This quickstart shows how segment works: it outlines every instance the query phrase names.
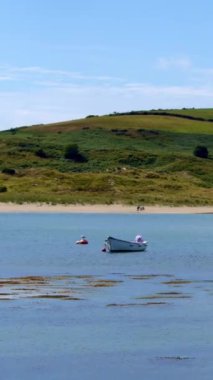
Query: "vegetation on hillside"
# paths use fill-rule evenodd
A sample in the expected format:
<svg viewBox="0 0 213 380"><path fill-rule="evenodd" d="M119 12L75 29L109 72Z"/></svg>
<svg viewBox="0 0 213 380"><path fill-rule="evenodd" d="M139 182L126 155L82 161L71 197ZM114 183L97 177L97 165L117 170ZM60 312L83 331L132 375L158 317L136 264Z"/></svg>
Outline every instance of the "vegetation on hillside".
<svg viewBox="0 0 213 380"><path fill-rule="evenodd" d="M124 114L116 114L98 117L90 115L84 119L52 124L15 128L0 133L0 202L6 202L11 201L20 203L26 202L73 203L113 203L118 202L130 204L209 205L213 203L213 109L199 110L193 109L187 110L180 110L134 111ZM206 157L196 153L196 147L201 147L208 152Z"/></svg>

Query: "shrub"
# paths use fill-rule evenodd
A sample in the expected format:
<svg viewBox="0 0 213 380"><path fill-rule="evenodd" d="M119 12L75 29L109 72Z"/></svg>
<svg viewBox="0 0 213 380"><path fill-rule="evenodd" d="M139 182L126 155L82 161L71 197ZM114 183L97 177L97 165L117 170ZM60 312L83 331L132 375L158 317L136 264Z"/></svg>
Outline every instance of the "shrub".
<svg viewBox="0 0 213 380"><path fill-rule="evenodd" d="M77 144L71 144L73 145L69 145L66 147L64 157L67 159L74 159L78 156L79 152L79 149Z"/></svg>
<svg viewBox="0 0 213 380"><path fill-rule="evenodd" d="M0 193L7 192L7 187L5 186L0 186Z"/></svg>
<svg viewBox="0 0 213 380"><path fill-rule="evenodd" d="M41 158L47 158L47 156L46 152L42 149L39 149L35 151L35 155Z"/></svg>
<svg viewBox="0 0 213 380"><path fill-rule="evenodd" d="M76 162L86 162L87 160L85 156L79 152L79 149L77 144L71 144L66 147L64 157L69 160L72 160Z"/></svg>
<svg viewBox="0 0 213 380"><path fill-rule="evenodd" d="M10 175L15 175L16 173L15 169L9 168L4 168L3 170L2 168L2 173Z"/></svg>
<svg viewBox="0 0 213 380"><path fill-rule="evenodd" d="M204 146L199 145L197 146L196 146L193 153L194 153L194 156L202 158L208 158L208 149Z"/></svg>
<svg viewBox="0 0 213 380"><path fill-rule="evenodd" d="M15 135L17 132L17 128L11 128L10 131L12 135Z"/></svg>

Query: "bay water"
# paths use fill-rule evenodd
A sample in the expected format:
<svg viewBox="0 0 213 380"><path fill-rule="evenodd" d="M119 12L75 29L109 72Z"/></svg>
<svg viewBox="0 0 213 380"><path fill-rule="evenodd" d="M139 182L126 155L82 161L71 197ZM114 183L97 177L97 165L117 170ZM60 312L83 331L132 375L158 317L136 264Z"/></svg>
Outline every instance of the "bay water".
<svg viewBox="0 0 213 380"><path fill-rule="evenodd" d="M2 213L0 218L0 365L2 378L8 380L27 379L51 380L122 379L146 379L150 380L183 379L204 380L212 379L213 373L212 357L213 353L213 214L180 215L170 214L159 215L133 214ZM147 252L109 254L102 251L104 241L109 235L132 241L137 234L141 234L148 243ZM89 244L84 246L75 244L82 234L87 237Z"/></svg>

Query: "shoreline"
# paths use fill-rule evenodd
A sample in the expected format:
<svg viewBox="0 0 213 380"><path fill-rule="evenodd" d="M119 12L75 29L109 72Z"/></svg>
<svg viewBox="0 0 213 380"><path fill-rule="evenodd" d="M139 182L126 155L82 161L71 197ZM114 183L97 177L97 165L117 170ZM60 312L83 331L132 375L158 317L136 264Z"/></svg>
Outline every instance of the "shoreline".
<svg viewBox="0 0 213 380"><path fill-rule="evenodd" d="M63 204L52 205L36 203L26 203L22 204L6 203L0 203L0 213L107 213L114 214L118 213L125 214L213 214L213 206L162 206L158 205L152 206L145 206L144 210L140 211L137 211L137 206L131 206L118 204L106 205L99 204L95 205L86 204L84 205L79 204L71 205L61 205Z"/></svg>

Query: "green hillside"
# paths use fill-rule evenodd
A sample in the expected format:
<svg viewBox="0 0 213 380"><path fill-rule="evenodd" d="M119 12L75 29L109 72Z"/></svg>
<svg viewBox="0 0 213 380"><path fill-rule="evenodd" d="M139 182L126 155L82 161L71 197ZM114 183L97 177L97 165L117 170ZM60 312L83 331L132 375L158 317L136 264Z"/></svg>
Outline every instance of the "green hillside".
<svg viewBox="0 0 213 380"><path fill-rule="evenodd" d="M115 113L107 116L89 116L84 119L58 123L17 128L1 132L0 137L0 202L19 202L80 203L113 203L117 202L132 204L209 205L213 205L213 109L184 109L182 110L168 110L134 111L124 114ZM205 146L208 150L208 158L197 158L193 153L196 146ZM71 145L69 152L66 148Z"/></svg>

